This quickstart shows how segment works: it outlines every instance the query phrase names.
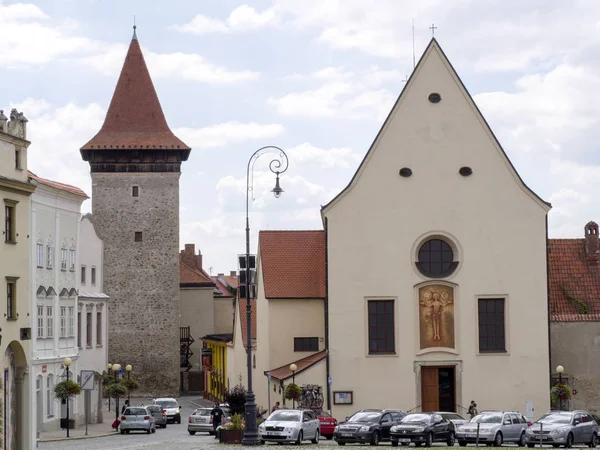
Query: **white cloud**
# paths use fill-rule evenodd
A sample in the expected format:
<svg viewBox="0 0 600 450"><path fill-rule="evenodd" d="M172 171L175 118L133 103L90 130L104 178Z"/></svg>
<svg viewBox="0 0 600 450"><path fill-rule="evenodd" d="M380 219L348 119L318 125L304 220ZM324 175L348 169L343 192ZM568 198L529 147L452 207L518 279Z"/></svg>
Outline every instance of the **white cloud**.
<svg viewBox="0 0 600 450"><path fill-rule="evenodd" d="M36 19L40 19L44 20L49 18L38 6L32 4L18 3L16 4L10 4L4 5L0 4L0 23L6 23L10 21L19 21Z"/></svg>
<svg viewBox="0 0 600 450"><path fill-rule="evenodd" d="M238 32L259 29L276 23L277 17L274 9L268 9L262 12L258 11L254 8L245 4L234 9L229 15L226 20L222 20L201 15L196 15L189 23L182 25L174 25L169 28L173 30L198 35L219 32L223 33L230 32Z"/></svg>
<svg viewBox="0 0 600 450"><path fill-rule="evenodd" d="M360 155L349 148L334 147L330 148L318 148L306 142L287 149L286 152L291 160L292 164L301 164L306 163L313 166L318 165L323 168L328 168L337 167L355 169L362 158Z"/></svg>
<svg viewBox="0 0 600 450"><path fill-rule="evenodd" d="M179 128L173 131L178 136L185 142L193 148L205 149L216 147L221 147L233 143L264 139L275 137L281 135L285 129L282 125L276 124L242 123L233 121L198 129L188 128Z"/></svg>
<svg viewBox="0 0 600 450"><path fill-rule="evenodd" d="M397 95L380 86L395 79L399 86L402 79L401 72L394 70L386 70L374 66L360 72L350 72L341 67L326 67L315 72L308 78L324 83L319 87L290 93L278 98L269 98L268 103L274 106L281 115L290 116L325 118L367 119L383 121L389 112Z"/></svg>

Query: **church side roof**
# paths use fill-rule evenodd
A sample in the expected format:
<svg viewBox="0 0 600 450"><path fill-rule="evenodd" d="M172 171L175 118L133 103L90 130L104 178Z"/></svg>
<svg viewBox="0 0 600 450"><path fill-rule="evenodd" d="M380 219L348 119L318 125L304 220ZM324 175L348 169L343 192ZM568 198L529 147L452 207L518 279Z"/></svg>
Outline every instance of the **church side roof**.
<svg viewBox="0 0 600 450"><path fill-rule="evenodd" d="M123 148L144 150L145 149L168 149L191 150L188 146L173 134L168 125L143 56L139 42L134 32L105 120L100 130L81 150L98 150Z"/></svg>
<svg viewBox="0 0 600 450"><path fill-rule="evenodd" d="M260 231L259 239L260 257L260 265L262 272L262 279L266 298L287 299L314 299L325 298L326 293L325 284L325 234L323 230L281 231L269 231Z"/></svg>
<svg viewBox="0 0 600 450"><path fill-rule="evenodd" d="M74 186L54 181L40 177L28 170L28 175L29 179L35 181L36 183L44 185L60 190L76 195L83 197L87 200L89 198L86 193L79 188Z"/></svg>

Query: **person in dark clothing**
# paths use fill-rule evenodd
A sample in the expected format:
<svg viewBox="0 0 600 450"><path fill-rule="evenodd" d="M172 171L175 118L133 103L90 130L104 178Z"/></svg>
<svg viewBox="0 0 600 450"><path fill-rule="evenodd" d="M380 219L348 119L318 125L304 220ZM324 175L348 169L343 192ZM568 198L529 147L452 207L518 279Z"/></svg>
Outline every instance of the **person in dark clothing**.
<svg viewBox="0 0 600 450"><path fill-rule="evenodd" d="M475 417L478 413L477 409L477 405L474 400L471 400L470 407L469 405L468 413L471 419Z"/></svg>
<svg viewBox="0 0 600 450"><path fill-rule="evenodd" d="M125 410L129 407L129 400L125 400L124 404L123 405L121 410L121 414L123 414Z"/></svg>
<svg viewBox="0 0 600 450"><path fill-rule="evenodd" d="M218 439L219 437L217 428L221 425L224 414L223 410L220 407L218 403L215 403L215 405L210 414L212 418L213 428L215 436L215 439Z"/></svg>

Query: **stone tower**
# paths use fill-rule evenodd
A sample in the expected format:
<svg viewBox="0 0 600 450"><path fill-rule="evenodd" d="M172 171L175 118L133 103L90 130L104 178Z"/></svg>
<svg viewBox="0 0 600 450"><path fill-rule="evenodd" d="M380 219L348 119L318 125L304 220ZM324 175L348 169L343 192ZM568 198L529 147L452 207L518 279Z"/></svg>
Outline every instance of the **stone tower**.
<svg viewBox="0 0 600 450"><path fill-rule="evenodd" d="M104 122L99 132L81 148L82 158L90 164L92 183L92 210L98 232L104 241L104 288L111 298L109 304L108 363L132 364L134 377L141 383L137 396L176 396L179 392L180 357L179 352L179 183L181 162L187 160L191 149L173 134L166 121L137 39L134 26L134 33Z"/></svg>

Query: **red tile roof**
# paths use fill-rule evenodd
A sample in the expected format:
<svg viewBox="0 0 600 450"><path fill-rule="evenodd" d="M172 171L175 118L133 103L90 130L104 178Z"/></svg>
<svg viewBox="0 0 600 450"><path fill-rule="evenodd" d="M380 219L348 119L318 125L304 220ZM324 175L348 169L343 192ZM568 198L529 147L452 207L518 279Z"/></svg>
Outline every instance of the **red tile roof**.
<svg viewBox="0 0 600 450"><path fill-rule="evenodd" d="M600 321L600 265L589 263L585 249L585 239L549 239L549 284L550 320L556 322Z"/></svg>
<svg viewBox="0 0 600 450"><path fill-rule="evenodd" d="M247 348L247 314L246 307L247 303L245 298L239 298L237 304L238 302L238 311L240 319L241 328L243 345ZM256 319L257 315L256 306L255 300L251 305L252 306L251 317L252 327L251 331L253 340L256 340ZM254 341L253 344L254 347Z"/></svg>
<svg viewBox="0 0 600 450"><path fill-rule="evenodd" d="M28 171L28 175L29 179L41 184L48 186L76 195L86 198L89 198L85 192L78 188L74 186L50 180L42 178L30 171Z"/></svg>
<svg viewBox="0 0 600 450"><path fill-rule="evenodd" d="M214 285L213 281L202 271L195 268L189 266L180 260L180 284L189 284L206 283L208 288L210 285Z"/></svg>
<svg viewBox="0 0 600 450"><path fill-rule="evenodd" d="M99 132L87 143L80 150L120 148L146 149L155 148L189 150L190 148L174 135L168 126L136 36L134 35L129 47L122 70L103 125Z"/></svg>
<svg viewBox="0 0 600 450"><path fill-rule="evenodd" d="M326 356L326 349L317 353L308 356L299 360L292 362L297 365L297 369L293 374L289 367L292 363L287 364L275 369L268 371L264 371L265 375L271 374L271 377L279 380L284 381L308 369L317 363L323 360Z"/></svg>
<svg viewBox="0 0 600 450"><path fill-rule="evenodd" d="M259 282L264 282L265 298L325 298L325 233L321 230L305 230L303 231L261 231L259 237L260 259L262 278Z"/></svg>
<svg viewBox="0 0 600 450"><path fill-rule="evenodd" d="M215 283L215 289L222 292L220 293L215 292L215 295L219 297L228 298L233 298L233 296L226 286L224 285L219 281L217 276L210 276L211 280Z"/></svg>
<svg viewBox="0 0 600 450"><path fill-rule="evenodd" d="M223 278L226 283L230 286L237 289L239 286L239 277L237 276L225 275L220 278Z"/></svg>

